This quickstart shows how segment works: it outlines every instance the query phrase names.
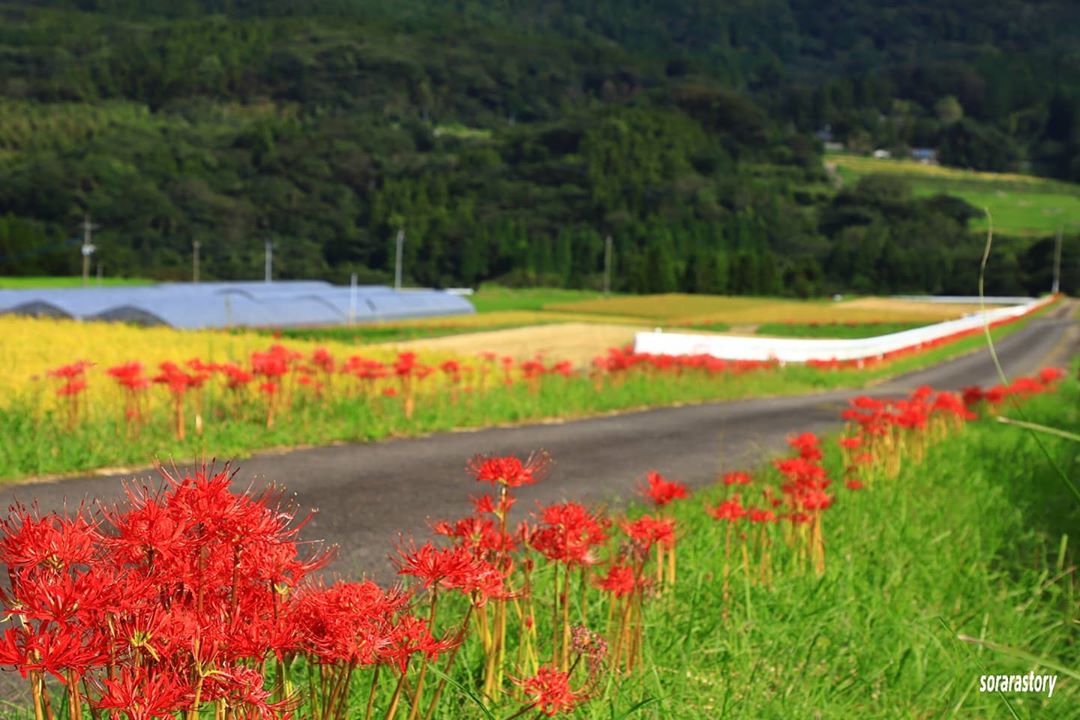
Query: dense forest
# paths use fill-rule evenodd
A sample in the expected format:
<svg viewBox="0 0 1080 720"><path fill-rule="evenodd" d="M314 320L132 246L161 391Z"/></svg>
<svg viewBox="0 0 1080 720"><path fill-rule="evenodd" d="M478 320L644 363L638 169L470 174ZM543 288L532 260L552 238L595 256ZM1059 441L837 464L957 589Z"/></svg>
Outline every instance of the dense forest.
<svg viewBox="0 0 1080 720"><path fill-rule="evenodd" d="M821 138L828 136L855 150L935 148L943 163L980 169L1023 171L1080 182L1080 6L1069 0L883 0L738 0L497 0L171 0L56 0L0 2L0 274L67 274L79 269L79 224L88 212L97 227L95 259L107 274L188 279L194 242L200 242L204 277L260 278L264 242L274 242L276 276L384 282L392 275L394 235L404 229L407 281L439 287L487 282L595 287L601 283L605 236L613 238L616 290L811 295L836 292L973 292L983 240L969 229L978 210L953 197L916 197L900 179L873 176L839 189L823 168ZM1002 238L988 280L990 293L1040 292L1048 288L1053 238ZM1080 236L1065 242L1063 289L1080 292Z"/></svg>

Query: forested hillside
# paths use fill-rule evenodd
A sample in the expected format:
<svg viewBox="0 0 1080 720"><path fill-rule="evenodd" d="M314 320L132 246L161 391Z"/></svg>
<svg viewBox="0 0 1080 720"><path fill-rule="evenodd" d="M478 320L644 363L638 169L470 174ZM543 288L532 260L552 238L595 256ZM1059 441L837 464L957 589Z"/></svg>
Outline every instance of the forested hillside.
<svg viewBox="0 0 1080 720"><path fill-rule="evenodd" d="M1068 0L893 2L781 0L562 0L445 1L300 0L68 0L0 4L0 274L70 273L78 269L77 224L91 212L106 274L189 278L193 241L200 241L204 277L259 277L265 240L273 240L279 276L386 281L397 229L404 229L407 277L413 283L438 286L481 283L599 285L605 235L614 239L616 290L810 294L840 291L972 292L982 240L967 227L977 209L946 197L916 197L901 179L872 176L840 189L823 168L818 133L825 129L852 149L934 147L945 164L1080 179L1080 8ZM990 292L1045 291L1052 238L1003 238ZM1080 239L1073 228L1066 241L1064 288L1080 291Z"/></svg>

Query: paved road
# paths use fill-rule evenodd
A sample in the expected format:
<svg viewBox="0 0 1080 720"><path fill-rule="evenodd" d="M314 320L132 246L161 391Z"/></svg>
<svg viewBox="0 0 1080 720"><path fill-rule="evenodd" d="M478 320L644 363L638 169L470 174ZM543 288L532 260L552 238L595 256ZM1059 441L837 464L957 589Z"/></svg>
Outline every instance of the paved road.
<svg viewBox="0 0 1080 720"><path fill-rule="evenodd" d="M460 516L470 511L468 496L481 490L463 471L466 460L478 452L523 453L542 448L548 450L557 462L549 479L520 493L519 508L531 509L536 501L571 499L619 503L632 496L647 470L654 469L697 486L708 482L727 469L750 467L783 446L786 435L799 430L826 431L838 425L839 412L856 392L838 391L807 396L749 400L660 409L569 422L440 434L428 437L366 444L350 444L255 456L243 463L237 482L283 483L303 506L320 510L304 535L324 538L342 547L333 570L352 577L364 573L383 580L389 577L387 555L400 532L426 537L429 519ZM1070 320L1075 303L1034 321L1000 343L999 354L1008 374L1019 375L1052 363L1062 364L1080 349L1080 327ZM953 390L972 384L993 384L997 379L986 350L887 382L874 389L876 395L897 395L922 384ZM115 498L128 474L38 483L3 492L0 500L37 498L43 510L76 504L83 498ZM149 470L136 477L154 477Z"/></svg>

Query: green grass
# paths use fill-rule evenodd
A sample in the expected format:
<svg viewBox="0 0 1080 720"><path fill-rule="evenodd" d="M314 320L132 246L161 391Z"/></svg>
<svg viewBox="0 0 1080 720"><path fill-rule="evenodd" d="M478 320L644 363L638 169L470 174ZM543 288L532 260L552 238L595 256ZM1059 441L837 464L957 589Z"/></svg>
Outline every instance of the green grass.
<svg viewBox="0 0 1080 720"><path fill-rule="evenodd" d="M923 165L905 160L881 160L841 154L831 154L826 157L827 162L836 164L837 172L846 185L855 183L861 176L872 173L900 175L911 182L915 196L927 196L944 193L958 196L977 208L989 208L993 216L995 229L1004 234L1027 236L1052 234L1063 228L1068 231L1077 227L1080 221L1080 186L1036 177L1011 174L974 173L956 169ZM986 219L977 219L972 226L978 230L986 229Z"/></svg>
<svg viewBox="0 0 1080 720"><path fill-rule="evenodd" d="M513 289L490 285L485 285L468 298L480 313L499 311L522 310L540 311L545 309L546 304L564 303L601 298L602 294L594 291L551 288L517 288Z"/></svg>
<svg viewBox="0 0 1080 720"><path fill-rule="evenodd" d="M908 461L897 478L865 478L868 487L856 492L834 486L837 502L826 514L827 571L820 577L798 567L781 543L774 548L775 582L770 586L748 583L733 561L732 592L726 603L722 592L724 530L701 509L729 496L723 487L712 485L672 509L679 526L679 580L673 595L652 600L646 611L644 661L638 673L615 681L575 715L596 720L631 715L644 718L853 718L1010 717L1002 696L978 693L980 674L1059 674L1053 698L1022 693L1005 698L1020 717L1072 718L1080 700L1080 684L1053 670L958 640L961 633L1027 652L1071 668L1080 668L1080 635L1074 573L1076 548L1063 538L1080 523L1080 507L1066 493L1043 454L1025 432L983 419L933 448L921 463ZM1074 381L1058 395L1037 398L1025 412L1039 422L1068 428L1080 424L1080 393ZM482 712L459 691L440 708L440 718L481 718ZM472 687L480 656L474 640L462 651L456 676L462 687ZM1056 463L1076 467L1078 448L1061 439L1046 442ZM594 601L583 616L577 603L572 621L596 629L605 626L604 610ZM843 466L831 440L825 458L832 478L842 477ZM546 598L553 593L551 575L536 574L535 597ZM760 476L743 495L756 505ZM352 702L361 708L365 684L361 682ZM506 717L516 707L491 708L496 717Z"/></svg>
<svg viewBox="0 0 1080 720"><path fill-rule="evenodd" d="M379 324L307 328L287 328L271 331L260 331L267 335L291 339L322 341L328 340L356 344L395 342L434 338L523 327L527 326L520 322L497 323L481 325L454 325L445 323L429 325L421 324ZM555 320L530 322L528 326L550 324Z"/></svg>
<svg viewBox="0 0 1080 720"><path fill-rule="evenodd" d="M40 276L38 277L0 277L0 289L22 289L82 287L82 277ZM121 278L103 278L99 284L103 286L131 286L148 285L153 282L145 279ZM98 278L90 278L89 288L99 286Z"/></svg>
<svg viewBox="0 0 1080 720"><path fill-rule="evenodd" d="M858 494L838 488L838 504L825 516L829 569L823 577L785 573L772 588L738 586L732 597L729 622L724 623L717 581L722 533L692 502L675 510L684 531L679 549L682 574L674 607L655 606L649 618L648 672L622 685L623 700L608 698L589 714L603 718L611 705L624 709L629 700L649 696L659 698L649 717L834 718L1009 717L1001 697L978 694L978 677L984 673L1053 672L956 640L961 632L1057 660L1068 667L1080 667L1075 578L1061 569L1075 566L1074 545L1059 555L1063 534L1076 529L1080 515L1039 450L1025 433L985 421L932 450L923 464L907 466L898 479L877 481ZM1053 700L1027 694L1009 698L1022 717L1072 717L1080 699L1077 682L1060 675ZM1037 400L1028 412L1044 423L1076 428L1080 400L1074 383L1062 396ZM1057 461L1075 467L1077 448L1062 440L1048 442ZM717 487L703 493L714 502L722 493Z"/></svg>
<svg viewBox="0 0 1080 720"><path fill-rule="evenodd" d="M536 395L520 384L454 400L444 391L420 397L414 418L405 419L399 399L378 397L368 401L331 392L325 399L304 401L271 429L265 428L262 401L250 399L239 416L227 409L221 388L208 388L203 407L205 431L182 442L174 439L168 414L163 407L137 437L127 439L119 408L95 408L90 419L69 430L58 412L42 409L41 399L27 391L0 409L0 479L13 480L26 477L86 471L103 467L144 465L154 459L213 457L243 458L260 449L349 441L364 441L510 423L579 418L617 411L690 403L799 394L838 388L861 388L895 375L919 369L978 348L986 341L979 334L867 369L840 369L828 371L794 365L763 372L705 377L693 372L658 377L643 373L630 373L622 383L609 383L599 392L587 376L548 377ZM992 331L997 339L1025 325L1031 318ZM189 406L186 417L192 418L195 410Z"/></svg>
<svg viewBox="0 0 1080 720"><path fill-rule="evenodd" d="M858 339L878 336L922 327L923 323L868 323L852 324L830 323L765 323L758 326L756 335L801 338L819 338Z"/></svg>

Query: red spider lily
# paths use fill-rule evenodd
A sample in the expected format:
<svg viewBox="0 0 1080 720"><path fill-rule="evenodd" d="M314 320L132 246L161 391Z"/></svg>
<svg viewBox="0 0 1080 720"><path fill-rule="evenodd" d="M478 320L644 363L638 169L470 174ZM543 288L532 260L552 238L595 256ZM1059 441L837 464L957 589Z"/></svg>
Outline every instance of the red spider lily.
<svg viewBox="0 0 1080 720"><path fill-rule="evenodd" d="M741 471L734 471L726 473L723 477L723 482L726 486L739 485L748 485L751 481L751 477L748 473Z"/></svg>
<svg viewBox="0 0 1080 720"><path fill-rule="evenodd" d="M219 371L226 377L226 387L230 390L237 390L249 384L254 378L253 374L232 363L227 363L218 366Z"/></svg>
<svg viewBox="0 0 1080 720"><path fill-rule="evenodd" d="M529 707L537 710L542 714L548 717L572 712L584 698L583 693L573 691L570 686L570 674L559 670L552 666L544 666L533 676L516 682L530 701Z"/></svg>
<svg viewBox="0 0 1080 720"><path fill-rule="evenodd" d="M125 420L130 423L141 420L142 414L140 406L140 396L150 385L150 379L143 375L144 368L140 362L129 362L124 364L109 368L106 372L123 388L125 395Z"/></svg>
<svg viewBox="0 0 1080 720"><path fill-rule="evenodd" d="M87 384L85 380L79 379L69 380L57 389L56 394L60 397L67 397L76 396L87 390Z"/></svg>
<svg viewBox="0 0 1080 720"><path fill-rule="evenodd" d="M625 597L634 592L638 584L633 567L625 565L615 565L608 569L607 574L597 580L597 586L617 598Z"/></svg>
<svg viewBox="0 0 1080 720"><path fill-rule="evenodd" d="M822 459L822 453L819 447L819 439L812 433L807 432L788 439L788 444L793 448L798 451L800 457L811 462Z"/></svg>
<svg viewBox="0 0 1080 720"><path fill-rule="evenodd" d="M1038 376L1040 382L1045 385L1051 385L1065 376L1065 371L1059 368L1051 367L1047 367L1039 371Z"/></svg>
<svg viewBox="0 0 1080 720"><path fill-rule="evenodd" d="M79 361L77 362L60 366L46 371L47 376L62 379L68 381L83 377L86 370L93 366L93 363L86 361Z"/></svg>
<svg viewBox="0 0 1080 720"><path fill-rule="evenodd" d="M324 663L344 663L354 665L372 665L379 661L391 638L396 617L407 605L409 595L397 590L385 591L369 580L355 583L336 583L328 587L316 587L302 590L295 601L295 617L300 629L301 645Z"/></svg>
<svg viewBox="0 0 1080 720"><path fill-rule="evenodd" d="M623 531L647 553L654 545L659 544L670 549L675 543L675 521L671 519L661 519L644 516L625 525Z"/></svg>
<svg viewBox="0 0 1080 720"><path fill-rule="evenodd" d="M64 674L71 671L80 678L92 666L103 662L107 657L106 648L101 638L96 638L85 633L51 629L22 627L18 628L8 628L0 638L0 667L14 668L25 678L34 674L49 673L65 684L70 680Z"/></svg>
<svg viewBox="0 0 1080 720"><path fill-rule="evenodd" d="M777 517L774 512L764 509L751 508L749 511L749 521L752 523L773 523L777 521Z"/></svg>
<svg viewBox="0 0 1080 720"><path fill-rule="evenodd" d="M98 557L100 551L98 544L104 539L96 525L87 520L81 506L71 518L53 513L42 516L19 505L15 505L0 525L0 562L13 569L43 568L57 571L76 566L89 564Z"/></svg>
<svg viewBox="0 0 1080 720"><path fill-rule="evenodd" d="M662 507L677 499L685 499L688 495L687 488L683 484L665 479L660 473L652 471L647 474L647 486L640 488L639 492L644 496L650 499L657 507Z"/></svg>
<svg viewBox="0 0 1080 720"><path fill-rule="evenodd" d="M152 379L154 383L165 385L173 397L174 409L174 426L177 439L182 441L185 437L184 408L184 397L187 392L198 385L198 378L183 371L179 366L172 362L164 362L159 365L160 373Z"/></svg>
<svg viewBox="0 0 1080 720"><path fill-rule="evenodd" d="M738 495L734 495L731 499L721 502L717 507L706 507L707 512L716 519L734 523L747 515L748 511L744 508Z"/></svg>
<svg viewBox="0 0 1080 720"><path fill-rule="evenodd" d="M504 555L515 551L518 544L512 535L499 529L494 519L489 518L470 516L454 522L441 521L434 524L433 529L435 533L456 539L466 548L496 555Z"/></svg>
<svg viewBox="0 0 1080 720"><path fill-rule="evenodd" d="M540 514L541 525L532 532L529 541L531 546L550 560L571 565L593 565L598 561L592 550L607 539L604 520L590 512L580 504L571 502L546 506Z"/></svg>
<svg viewBox="0 0 1080 720"><path fill-rule="evenodd" d="M79 420L79 398L86 390L88 386L85 377L85 371L93 365L87 361L78 361L78 362L58 367L47 371L47 376L57 379L59 383L56 390L56 396L65 399L68 429L74 429Z"/></svg>
<svg viewBox="0 0 1080 720"><path fill-rule="evenodd" d="M472 458L467 465L467 469L477 481L498 484L511 488L533 484L543 479L551 469L551 457L545 452L531 454L524 462L514 456L503 457L479 455Z"/></svg>
<svg viewBox="0 0 1080 720"><path fill-rule="evenodd" d="M490 564L478 558L464 546L455 546L447 548L437 548L431 543L426 543L418 548L398 550L399 558L399 574L414 576L420 580L424 588L461 589L467 593L480 588L491 588L497 579L498 573Z"/></svg>
<svg viewBox="0 0 1080 720"><path fill-rule="evenodd" d="M483 514L488 513L500 516L506 515L510 510L516 501L514 497L508 493L504 493L500 499L496 500L489 494L486 493L477 497L471 498L474 506L474 511L478 514Z"/></svg>
<svg viewBox="0 0 1080 720"><path fill-rule="evenodd" d="M860 490L864 488L864 484L860 480L852 478L845 481L845 485L851 490L855 491Z"/></svg>
<svg viewBox="0 0 1080 720"><path fill-rule="evenodd" d="M324 348L320 347L315 349L312 354L312 363L324 373L328 375L332 374L335 370L335 361L331 353Z"/></svg>
<svg viewBox="0 0 1080 720"><path fill-rule="evenodd" d="M398 617L389 637L389 642L380 652L380 661L389 664L401 673L405 672L408 662L413 655L421 654L428 660L434 660L441 654L454 646L455 642L451 638L438 639L432 635L428 621L408 614Z"/></svg>
<svg viewBox="0 0 1080 720"><path fill-rule="evenodd" d="M92 704L98 709L114 711L113 717L118 717L121 711L130 720L148 720L170 716L186 707L189 695L193 690L189 683L175 673L163 672L150 673L145 667L125 666L116 679L106 678L101 681L104 691L100 698Z"/></svg>

